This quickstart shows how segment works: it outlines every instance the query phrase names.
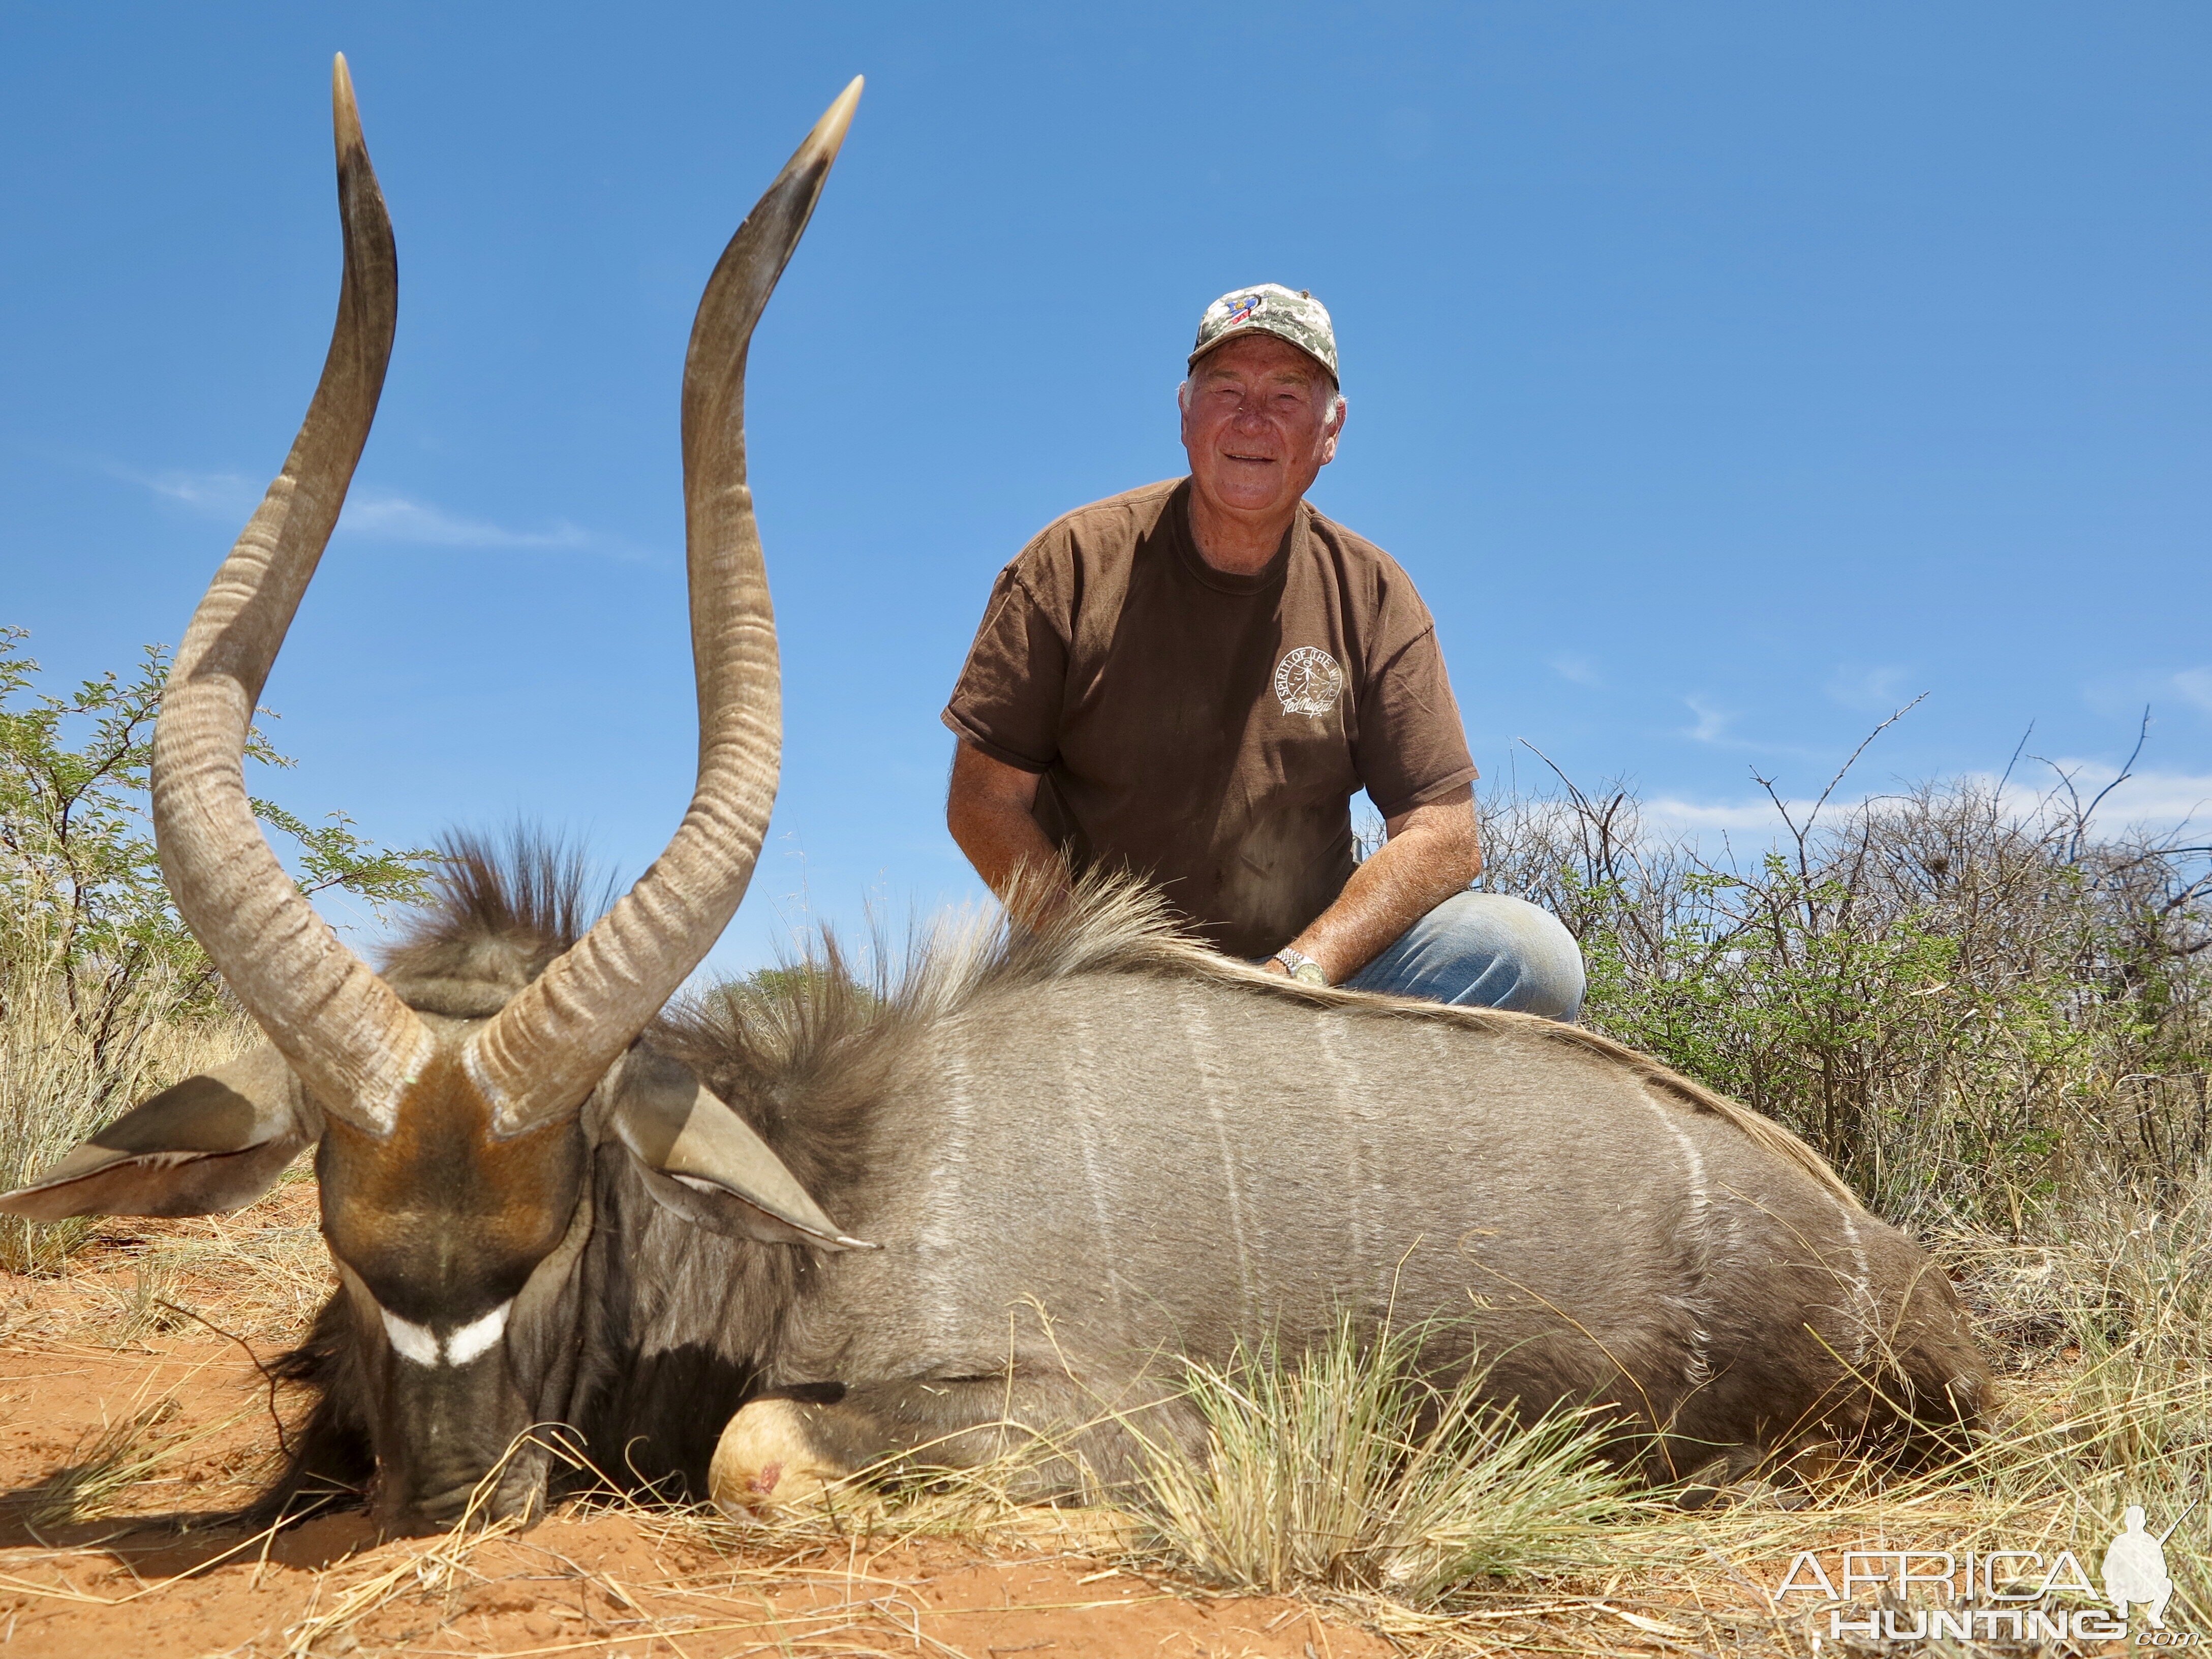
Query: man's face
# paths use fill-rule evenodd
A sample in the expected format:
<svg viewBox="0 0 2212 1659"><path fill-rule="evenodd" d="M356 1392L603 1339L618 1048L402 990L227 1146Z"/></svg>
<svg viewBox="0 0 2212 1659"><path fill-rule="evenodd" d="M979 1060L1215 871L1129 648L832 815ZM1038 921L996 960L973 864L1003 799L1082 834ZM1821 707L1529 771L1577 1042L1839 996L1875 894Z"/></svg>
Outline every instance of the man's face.
<svg viewBox="0 0 2212 1659"><path fill-rule="evenodd" d="M1340 404L1330 413L1334 389L1325 372L1306 354L1276 336L1254 331L1232 339L1204 356L1192 370L1181 427L1195 487L1212 504L1235 513L1267 515L1288 511L1311 485L1320 468L1332 459L1345 415Z"/></svg>

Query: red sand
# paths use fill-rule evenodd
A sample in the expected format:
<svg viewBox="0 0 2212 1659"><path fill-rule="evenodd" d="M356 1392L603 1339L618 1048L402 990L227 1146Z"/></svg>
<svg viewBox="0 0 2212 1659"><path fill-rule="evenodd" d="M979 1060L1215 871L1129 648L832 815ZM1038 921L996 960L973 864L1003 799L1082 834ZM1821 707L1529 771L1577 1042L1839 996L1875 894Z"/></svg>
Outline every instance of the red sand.
<svg viewBox="0 0 2212 1659"><path fill-rule="evenodd" d="M359 1513L328 1516L269 1538L207 1522L249 1497L268 1472L277 1437L268 1385L241 1347L184 1320L119 1350L37 1334L87 1326L81 1310L103 1283L126 1295L132 1286L130 1243L118 1237L58 1280L0 1277L0 1301L17 1336L0 1343L0 1643L9 1656L276 1655L289 1653L532 1654L714 1659L746 1654L921 1654L963 1659L1121 1659L1125 1656L1376 1659L1394 1650L1381 1639L1290 1599L1208 1595L1042 1543L790 1541L686 1520L569 1508L526 1533L459 1545L453 1538L380 1542ZM97 1522L33 1530L26 1516L43 1482L81 1456L93 1435L152 1408L170 1453ZM175 1299L225 1326L222 1286L197 1279L179 1288ZM136 1224L140 1237L159 1237L169 1224ZM301 1402L281 1396L275 1405L289 1419ZM282 1344L256 1340L264 1360Z"/></svg>

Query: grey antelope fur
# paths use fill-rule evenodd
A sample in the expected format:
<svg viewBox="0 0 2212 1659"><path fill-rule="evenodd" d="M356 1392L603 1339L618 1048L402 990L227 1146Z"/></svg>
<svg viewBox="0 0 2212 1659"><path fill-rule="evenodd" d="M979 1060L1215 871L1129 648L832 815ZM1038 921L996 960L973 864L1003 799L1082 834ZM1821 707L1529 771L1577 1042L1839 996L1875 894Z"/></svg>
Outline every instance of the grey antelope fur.
<svg viewBox="0 0 2212 1659"><path fill-rule="evenodd" d="M1482 1364L1487 1393L1533 1411L1565 1401L1610 1406L1622 1449L1657 1479L1716 1466L1738 1472L1833 1438L1885 1431L1934 1445L1984 1411L1990 1384L1949 1285L1913 1244L1867 1213L1813 1152L1778 1127L1592 1033L1524 1016L1389 1000L1273 980L1179 938L1141 888L1097 883L1042 930L939 940L897 986L862 991L832 955L775 994L739 987L664 1008L735 909L758 853L781 753L775 641L744 467L743 367L750 332L811 211L859 95L848 87L738 230L705 291L682 393L689 562L702 739L697 793L666 854L607 914L589 921L572 868L546 848L455 843L441 902L374 973L321 924L262 843L242 787L240 756L260 688L332 526L374 412L396 313L393 246L340 59L335 93L346 274L329 362L293 453L191 622L155 738L155 828L174 900L270 1044L144 1103L0 1206L23 1216L208 1213L250 1202L310 1143L339 1288L286 1367L319 1397L264 1512L363 1488L392 1530L538 1510L568 1455L618 1480L743 1504L786 1501L898 1453L972 1464L1033 1437L1052 1449L1031 1477L1038 1492L1128 1477L1152 1442L1203 1451L1203 1429L1175 1391L1176 1363L1271 1340L1292 1350L1354 1317L1435 1320L1438 1365Z"/></svg>

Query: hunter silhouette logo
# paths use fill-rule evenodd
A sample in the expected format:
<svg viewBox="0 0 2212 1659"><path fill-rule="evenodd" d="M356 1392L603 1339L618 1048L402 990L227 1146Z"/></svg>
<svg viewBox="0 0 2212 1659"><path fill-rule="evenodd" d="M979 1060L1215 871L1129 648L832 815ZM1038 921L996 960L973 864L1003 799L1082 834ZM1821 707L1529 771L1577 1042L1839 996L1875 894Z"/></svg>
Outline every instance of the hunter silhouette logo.
<svg viewBox="0 0 2212 1659"><path fill-rule="evenodd" d="M2121 1620L2127 1620L2131 1604L2142 1606L2152 1629L2164 1628L2163 1613L2174 1588L2166 1570L2163 1545L2180 1522L2179 1518L2162 1533L2153 1536L2145 1528L2145 1510L2140 1506L2130 1505L2124 1513L2124 1530L2111 1542L2102 1559L2101 1574L2106 1595Z"/></svg>

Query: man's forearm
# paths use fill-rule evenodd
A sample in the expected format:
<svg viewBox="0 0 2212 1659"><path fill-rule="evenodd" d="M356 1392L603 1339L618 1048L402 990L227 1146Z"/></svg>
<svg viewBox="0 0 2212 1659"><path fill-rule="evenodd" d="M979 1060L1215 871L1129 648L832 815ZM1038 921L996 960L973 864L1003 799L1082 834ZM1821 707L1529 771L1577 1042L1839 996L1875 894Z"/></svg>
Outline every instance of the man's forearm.
<svg viewBox="0 0 2212 1659"><path fill-rule="evenodd" d="M1022 775L993 763L963 744L957 753L947 808L947 826L956 842L992 890L1020 919L1033 925L1046 919L1071 891L1066 863L1032 816L1029 799L1023 799ZM1027 793L1033 799L1035 781L1029 779Z"/></svg>
<svg viewBox="0 0 2212 1659"><path fill-rule="evenodd" d="M1481 860L1471 805L1454 803L1450 807L1423 814L1426 821L1409 823L1357 868L1336 901L1292 942L1292 948L1316 962L1333 984L1353 976L1430 910L1469 884L1480 872Z"/></svg>
<svg viewBox="0 0 2212 1659"><path fill-rule="evenodd" d="M951 828L956 842L992 890L1018 914L1041 899L1052 903L1069 890L1065 862L1026 811L984 805L955 815ZM1024 914L1024 921L1038 919Z"/></svg>

